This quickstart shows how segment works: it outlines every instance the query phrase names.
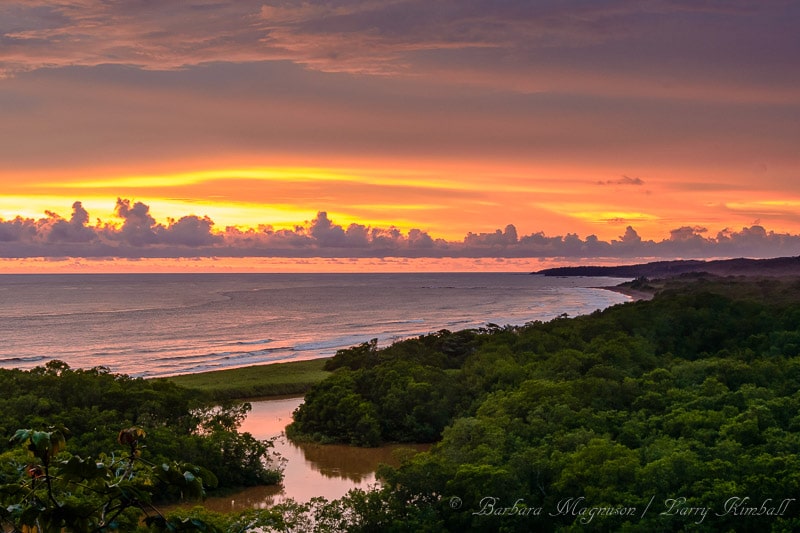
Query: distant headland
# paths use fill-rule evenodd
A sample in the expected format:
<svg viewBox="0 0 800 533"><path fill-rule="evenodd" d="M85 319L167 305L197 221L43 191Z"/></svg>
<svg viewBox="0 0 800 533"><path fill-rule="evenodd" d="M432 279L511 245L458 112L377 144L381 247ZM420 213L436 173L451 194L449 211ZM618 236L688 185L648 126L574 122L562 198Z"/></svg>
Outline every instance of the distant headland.
<svg viewBox="0 0 800 533"><path fill-rule="evenodd" d="M620 277L639 278L668 278L690 273L706 273L721 276L795 276L800 274L800 256L765 259L752 259L742 258L706 261L698 260L684 260L660 261L641 264L613 266L583 266L550 268L530 273L535 275L556 276Z"/></svg>

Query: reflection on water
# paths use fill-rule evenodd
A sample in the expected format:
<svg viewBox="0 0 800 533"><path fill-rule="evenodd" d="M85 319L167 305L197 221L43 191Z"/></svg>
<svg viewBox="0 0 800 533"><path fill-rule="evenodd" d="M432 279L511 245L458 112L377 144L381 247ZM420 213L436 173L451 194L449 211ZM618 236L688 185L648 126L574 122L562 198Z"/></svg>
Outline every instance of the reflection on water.
<svg viewBox="0 0 800 533"><path fill-rule="evenodd" d="M376 483L374 472L380 463L398 465L401 457L413 452L428 449L429 445L389 445L376 448L361 448L339 445L322 445L310 443L292 443L282 433L286 425L291 422L292 413L303 401L302 397L252 401L253 408L239 431L249 432L259 439L278 437L275 442L275 449L286 461L282 486L252 487L226 497L211 497L206 499L203 506L216 511L227 512L252 508L265 508L290 498L302 503L321 495L329 500L343 497L352 487L365 489Z"/></svg>
<svg viewBox="0 0 800 533"><path fill-rule="evenodd" d="M374 480L374 471L377 463L393 463L392 447L386 447L366 450L349 446L335 445L322 445L310 443L302 443L297 446L303 454L306 460L306 466L318 472L325 477L334 479L343 478L351 481L356 484L362 483L366 480Z"/></svg>

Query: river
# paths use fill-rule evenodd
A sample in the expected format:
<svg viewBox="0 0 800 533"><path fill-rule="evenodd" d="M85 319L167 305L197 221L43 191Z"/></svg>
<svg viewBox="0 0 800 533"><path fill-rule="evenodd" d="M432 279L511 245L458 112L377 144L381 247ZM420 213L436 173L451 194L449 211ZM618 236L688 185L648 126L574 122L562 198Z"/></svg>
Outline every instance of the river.
<svg viewBox="0 0 800 533"><path fill-rule="evenodd" d="M400 456L411 450L419 451L429 448L429 445L390 445L373 448L362 448L340 445L322 445L310 443L292 443L282 435L284 428L292 419L292 413L303 401L301 397L251 401L252 409L239 430L250 433L258 439L278 438L275 442L275 449L285 460L284 479L281 485L252 487L224 497L209 497L203 502L206 508L221 512L228 512L256 508L265 508L288 499L305 502L316 496L322 496L330 500L342 497L352 488L366 489L376 483L375 470L380 463L398 464Z"/></svg>

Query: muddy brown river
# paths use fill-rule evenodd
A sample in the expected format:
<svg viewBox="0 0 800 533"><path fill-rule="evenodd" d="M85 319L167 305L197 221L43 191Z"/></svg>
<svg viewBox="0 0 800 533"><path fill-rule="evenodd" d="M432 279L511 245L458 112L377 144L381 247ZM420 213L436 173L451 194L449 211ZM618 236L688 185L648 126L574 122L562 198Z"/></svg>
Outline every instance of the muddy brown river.
<svg viewBox="0 0 800 533"><path fill-rule="evenodd" d="M319 495L330 500L342 497L352 488L366 488L376 483L375 470L380 463L398 464L401 455L429 449L430 445L389 445L376 448L361 448L339 445L323 445L307 443L296 444L289 441L282 435L275 441L275 450L285 459L284 480L280 486L254 487L223 497L208 497L203 505L212 510L225 512L255 508L264 508L287 499L304 502ZM302 397L251 401L252 409L239 431L249 432L259 439L267 439L281 435L286 425L291 422L292 413L303 401Z"/></svg>

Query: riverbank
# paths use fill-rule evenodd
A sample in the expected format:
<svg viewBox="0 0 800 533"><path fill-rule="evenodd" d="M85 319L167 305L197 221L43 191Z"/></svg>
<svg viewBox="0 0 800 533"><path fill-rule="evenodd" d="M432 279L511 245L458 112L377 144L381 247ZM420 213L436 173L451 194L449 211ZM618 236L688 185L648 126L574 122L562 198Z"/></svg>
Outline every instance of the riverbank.
<svg viewBox="0 0 800 533"><path fill-rule="evenodd" d="M325 362L331 358L318 358L304 361L289 361L277 363L180 375L164 378L185 388L201 390L209 393L217 400L256 398L270 398L293 395L303 395L313 386L331 374L323 369Z"/></svg>

